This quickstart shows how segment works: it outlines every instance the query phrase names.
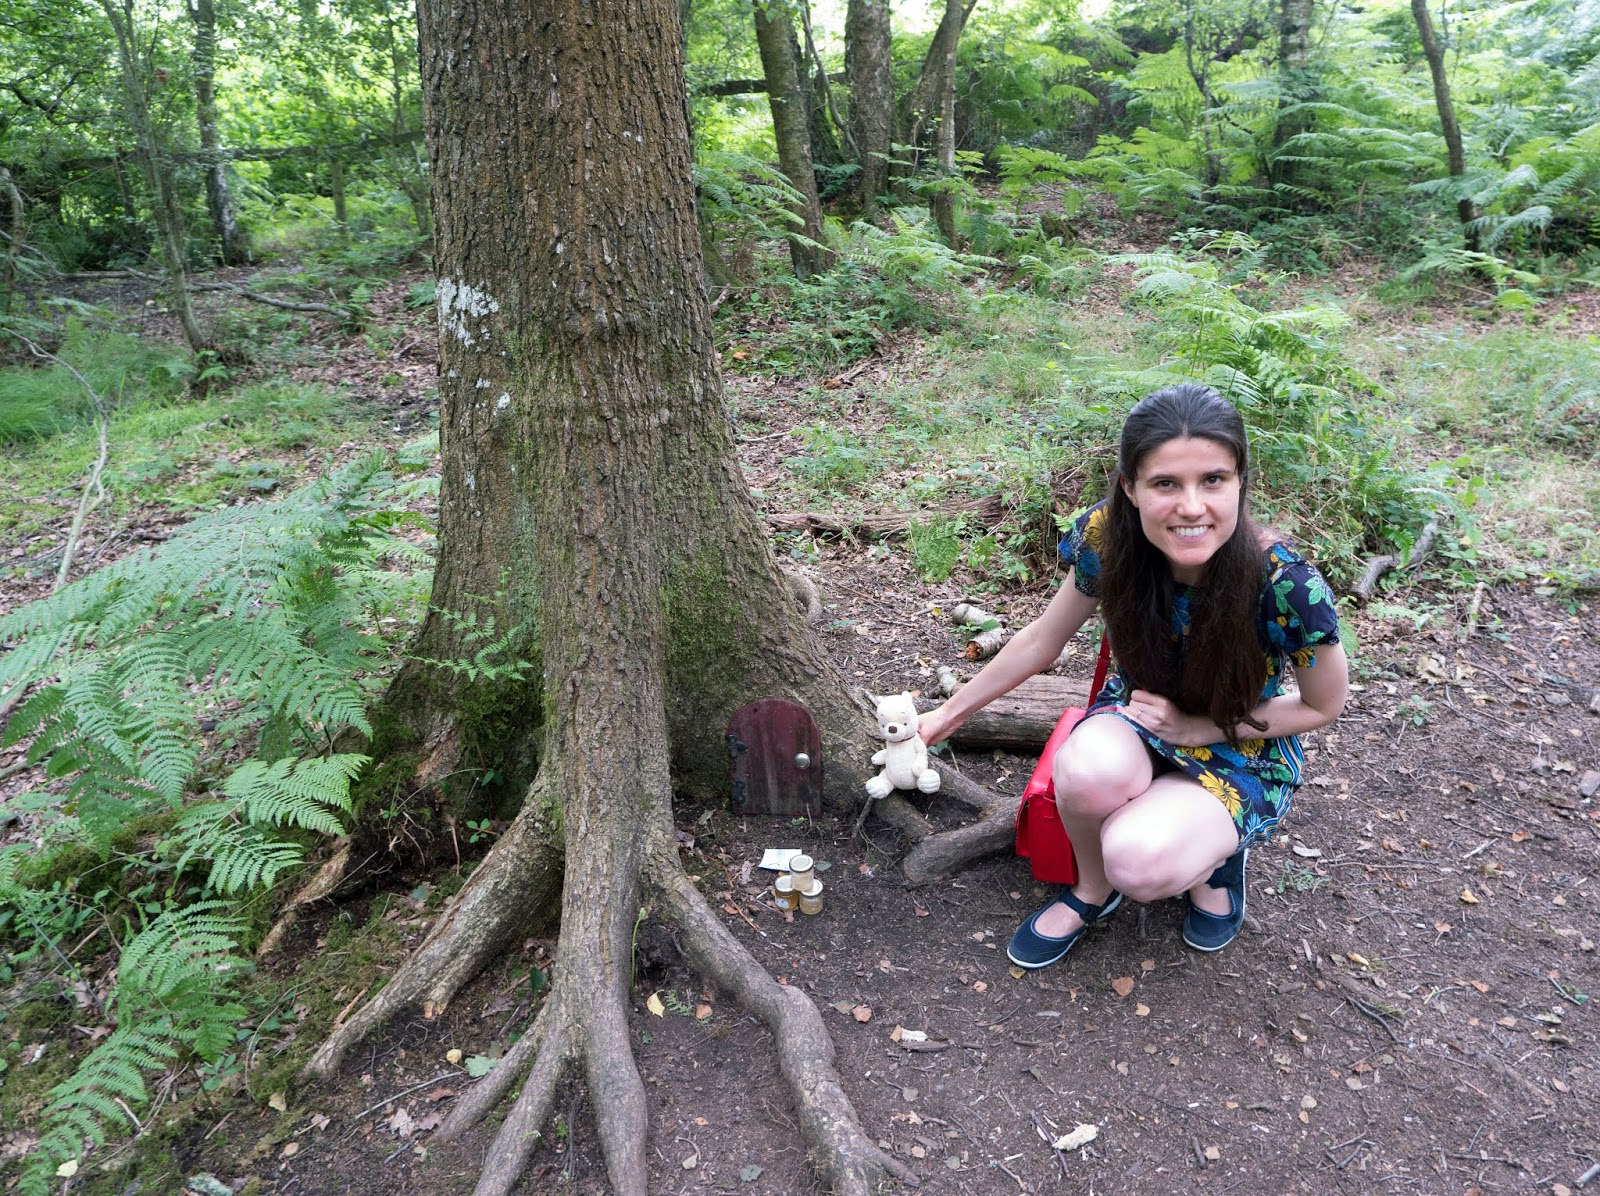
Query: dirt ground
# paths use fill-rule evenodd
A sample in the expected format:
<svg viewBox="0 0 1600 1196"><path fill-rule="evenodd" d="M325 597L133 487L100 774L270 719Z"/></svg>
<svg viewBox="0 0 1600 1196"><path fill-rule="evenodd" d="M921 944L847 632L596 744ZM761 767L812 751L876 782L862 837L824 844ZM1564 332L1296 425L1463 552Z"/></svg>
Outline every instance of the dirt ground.
<svg viewBox="0 0 1600 1196"><path fill-rule="evenodd" d="M1595 1025L1600 889L1600 623L1591 602L1512 588L1488 591L1470 619L1466 594L1425 632L1352 614L1361 642L1356 692L1337 726L1307 737L1308 778L1280 839L1250 858L1246 932L1227 951L1204 957L1182 945L1180 902L1126 906L1059 965L1028 974L1009 968L1003 945L1016 924L1048 896L1015 858L996 858L935 886L908 888L895 863L904 846L870 820L863 839L832 816L809 824L735 816L725 805L680 807L686 861L734 931L773 973L813 996L834 1036L839 1074L868 1134L910 1167L929 1196L975 1193L1573 1193L1600 1162L1600 1038ZM134 1177L124 1196L170 1192L201 1173L227 1190L312 1196L443 1195L469 1191L492 1132L447 1147L430 1142L430 1129L471 1081L458 1058L496 1057L530 1018L520 967L551 966L549 936L534 936L433 1021L400 1021L352 1056L335 1083L289 1092L285 1110L235 1101L183 1126L174 1153L184 1171ZM768 1031L685 969L670 939L647 927L641 934L632 1031L651 1099L652 1192L815 1193ZM955 663L961 642L942 613L961 594L917 580L903 558L833 541L810 566L827 606L826 642L848 674L870 689L931 688L936 663ZM583 1087L570 1082L519 1192L598 1194L609 1190ZM821 863L827 905L816 918L778 912L754 863L766 847L807 847ZM270 973L287 988L338 918L363 922L370 894L306 920ZM964 752L958 766L1000 792L1018 792L1033 761L996 752ZM763 438L746 446L752 479L798 447ZM400 910L389 968L425 930L425 913ZM941 798L917 799L939 825L957 825L966 812ZM1019 624L1042 606L1044 593L1019 594L1006 612ZM1050 1145L1083 1125L1094 1138L1068 1151ZM1087 652L1066 670L1087 686Z"/></svg>

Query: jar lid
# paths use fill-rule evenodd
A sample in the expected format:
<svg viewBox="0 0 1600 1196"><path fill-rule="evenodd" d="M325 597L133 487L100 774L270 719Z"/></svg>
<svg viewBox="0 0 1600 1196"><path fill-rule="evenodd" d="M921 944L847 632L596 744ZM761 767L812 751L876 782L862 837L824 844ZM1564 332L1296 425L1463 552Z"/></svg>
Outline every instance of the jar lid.
<svg viewBox="0 0 1600 1196"><path fill-rule="evenodd" d="M791 873L799 873L808 871L813 868L813 861L810 856L802 853L791 857L788 867Z"/></svg>

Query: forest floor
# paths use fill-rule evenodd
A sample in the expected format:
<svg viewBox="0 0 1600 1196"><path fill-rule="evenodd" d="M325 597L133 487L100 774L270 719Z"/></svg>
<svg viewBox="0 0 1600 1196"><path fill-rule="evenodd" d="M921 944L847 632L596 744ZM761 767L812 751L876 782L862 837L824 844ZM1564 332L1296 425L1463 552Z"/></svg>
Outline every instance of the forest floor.
<svg viewBox="0 0 1600 1196"><path fill-rule="evenodd" d="M1126 906L1059 965L1026 974L1009 966L1003 947L1016 924L1049 896L1018 859L997 858L932 887L907 887L895 863L904 846L870 820L861 839L838 817L806 822L739 816L723 805L680 807L685 860L735 933L776 976L813 996L834 1036L839 1074L868 1134L915 1171L925 1193L1464 1193L1574 1192L1600 1161L1600 977L1593 940L1600 935L1600 621L1592 602L1529 584L1468 592L1411 593L1432 614L1414 622L1348 610L1361 642L1351 703L1336 726L1307 737L1308 778L1281 837L1250 856L1246 932L1226 951L1206 957L1181 943L1181 902ZM330 902L261 967L305 1017L262 1054L263 1079L149 1115L164 1150L116 1181L124 1196L192 1190L331 1196L468 1192L490 1133L446 1147L429 1142L441 1114L527 1023L539 970L555 966L553 930L538 930L435 1019L405 1018L366 1044L332 1084L295 1089L285 1069L422 936L451 877L444 872L385 878L384 889ZM688 971L666 937L642 930L631 1027L650 1098L652 1192L814 1193L769 1032ZM837 537L815 541L806 564L826 603L825 642L848 676L874 692L932 687L937 663L972 675L945 611L963 595L954 583L926 584L904 554ZM380 354L356 344L308 371L352 388L386 441L409 440L426 416L432 341L401 337ZM519 1191L597 1194L609 1190L583 1089L572 1083ZM736 411L759 395L760 432L741 443L747 475L756 489L802 447L795 429L817 418L803 388L780 379L731 378ZM806 847L824 868L825 909L813 918L778 911L755 861L767 847ZM89 528L83 559L109 558L159 534L156 509ZM959 752L957 766L999 792L1018 792L1034 761L1001 752ZM924 368L911 344L840 384L863 393L894 371ZM1010 590L994 602L1018 626L1044 606L1043 587ZM16 567L0 588L7 605L42 591L49 577ZM374 301L397 320L423 330L427 313L402 313L399 284ZM938 825L958 825L966 811L941 798L917 798ZM0 1127L0 1158L26 1150L27 1127ZM1088 1144L1057 1152L1050 1143L1084 1125L1096 1129ZM1089 652L1082 649L1066 671L1087 687ZM12 565L45 559L37 544L17 544ZM2 782L5 798L38 781L24 772ZM12 841L26 836L25 819L0 829ZM367 971L329 969L342 954Z"/></svg>

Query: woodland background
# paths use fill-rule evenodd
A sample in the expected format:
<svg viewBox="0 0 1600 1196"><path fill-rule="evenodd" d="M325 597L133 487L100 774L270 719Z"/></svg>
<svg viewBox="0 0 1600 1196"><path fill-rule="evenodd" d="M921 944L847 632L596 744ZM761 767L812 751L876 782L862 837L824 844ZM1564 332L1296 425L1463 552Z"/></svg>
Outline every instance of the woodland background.
<svg viewBox="0 0 1600 1196"><path fill-rule="evenodd" d="M1261 514L1303 544L1351 599L1358 678L1377 684L1387 664L1360 654L1360 634L1493 622L1484 595L1511 591L1584 612L1600 576L1595 445L1600 423L1600 3L1506 3L1069 3L680 0L706 291L745 471L780 560L824 584L840 539L868 565L894 557L925 587L1025 605L1052 585L1051 531L1104 483L1109 441L1133 398L1180 376L1210 380L1245 410L1259 461ZM530 762L485 755L422 802L365 754L381 692L404 659L465 690L534 672L514 619L485 606L442 612L459 650L427 659L413 642L428 607L438 488L430 182L414 12L406 3L14 0L0 5L0 412L1 720L0 1174L24 1192L116 1179L130 1160L167 1150L152 1110L271 1102L397 944L393 911L435 912L515 815ZM324 938L350 948L287 998L260 951L320 875L379 898L367 927L334 923ZM394 874L326 869L364 825L406 862ZM931 686L932 656L913 650L878 681ZM549 982L549 959L529 958L516 977L535 1006ZM1421 729L1438 713L1417 693L1390 714Z"/></svg>

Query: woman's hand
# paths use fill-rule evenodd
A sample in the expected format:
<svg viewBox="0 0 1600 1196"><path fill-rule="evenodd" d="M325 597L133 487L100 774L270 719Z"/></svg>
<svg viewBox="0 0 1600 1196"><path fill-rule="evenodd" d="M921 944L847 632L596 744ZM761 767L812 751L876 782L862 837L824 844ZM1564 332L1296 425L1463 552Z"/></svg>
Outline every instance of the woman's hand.
<svg viewBox="0 0 1600 1196"><path fill-rule="evenodd" d="M918 734L927 746L931 747L947 738L960 726L964 719L951 716L948 712L948 702L933 710L920 714L918 720Z"/></svg>
<svg viewBox="0 0 1600 1196"><path fill-rule="evenodd" d="M1134 689L1121 712L1148 731L1170 744L1182 747L1204 746L1221 738L1217 728L1208 719L1183 713L1170 699L1147 691Z"/></svg>

